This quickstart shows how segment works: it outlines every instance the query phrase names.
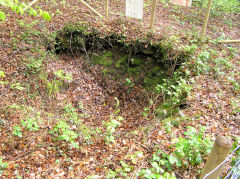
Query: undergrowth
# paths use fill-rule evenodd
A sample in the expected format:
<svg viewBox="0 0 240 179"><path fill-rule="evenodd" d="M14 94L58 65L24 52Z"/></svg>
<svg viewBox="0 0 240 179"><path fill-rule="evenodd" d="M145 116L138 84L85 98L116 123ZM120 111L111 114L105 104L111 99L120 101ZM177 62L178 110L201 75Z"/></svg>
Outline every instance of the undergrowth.
<svg viewBox="0 0 240 179"><path fill-rule="evenodd" d="M181 123L196 120L184 115L182 111L189 105L187 99L194 87L194 76L207 75L217 80L225 80L226 86L233 94L230 109L233 116L239 115L239 96L240 88L239 73L231 60L240 52L235 48L229 46L227 51L221 51L226 57L219 57L217 49L198 49L200 43L195 39L192 45L186 45L178 49L172 45L180 39L173 35L170 40L155 42L144 39L127 40L125 34L111 34L105 36L95 29L90 30L85 25L75 26L70 25L48 38L56 41L52 43L47 42L49 49L54 49L58 52L63 53L67 52L74 56L79 52L84 52L87 58L92 55L93 64L100 60L99 64L105 67L113 66L119 70L124 63L128 63L125 71L140 76L142 71L138 69L136 74L131 67L145 66L152 61L166 69L169 74L164 76L161 68L155 66L145 82L153 86L153 98L145 101L148 105L142 110L142 115L148 126L162 130L171 142L165 151L160 145L156 145L150 150L151 159L148 166L143 167L141 162L146 154L145 150L138 150L126 155L126 159L117 160L116 168L107 165L103 166L105 174L108 178L125 178L134 176L148 178L176 178L175 169L188 169L192 167L199 167L206 159L212 145L212 136L207 134L204 126L188 126L183 129L184 132L179 135L172 133ZM65 92L74 82L73 75L62 70L47 72L46 68L47 60L52 60L49 53L42 48L30 48L31 55L26 54L20 64L19 73L31 81L29 83L16 80L7 80L5 73L7 69L0 70L0 84L3 89L7 88L23 96L27 90L29 98L24 99L21 103L13 103L0 108L3 113L0 117L0 129L8 132L8 140L2 146L4 150L17 151L19 146L15 141L27 141L30 135L46 138L48 143L51 143L55 150L64 155L71 151L84 152L84 147L93 145L100 141L102 146L112 148L117 142L121 126L125 119L121 114L121 105L119 99L115 97L115 104L112 111L105 121L102 121L102 128L88 126L84 121L92 117L85 112L84 106L80 101L78 106L62 101L62 105L55 105L52 109L48 109L48 102L56 100L57 95ZM33 26L38 24L38 20L27 25L23 20L18 20L19 25L27 31L20 35L20 39L29 44L35 45L36 41L35 37L42 34L38 31L32 31ZM213 13L218 14L219 9L227 13L239 11L235 8L239 2L235 0L228 1L225 0L213 3ZM113 44L127 54L114 63L108 59L114 55L109 52L103 53L103 60L93 54L97 50L110 49ZM135 81L126 77L123 86L128 87L127 94L136 89ZM10 165L0 155L0 176ZM31 100L39 97L47 104L39 104L38 108L31 104ZM16 51L19 39L15 38L12 42L12 46ZM142 55L146 57L146 63L140 60L133 55ZM17 116L11 125L9 118L13 115ZM240 143L235 138L234 149ZM161 129L155 122L160 120ZM107 70L102 70L103 74L108 75ZM90 160L80 165L90 164ZM161 76L161 83L156 80ZM44 146L51 147L47 144L38 144ZM163 102L161 104L157 103L158 100ZM154 106L154 102L160 105ZM204 0L203 5L208 2ZM10 31L11 36L15 35ZM56 160L56 164L61 162Z"/></svg>

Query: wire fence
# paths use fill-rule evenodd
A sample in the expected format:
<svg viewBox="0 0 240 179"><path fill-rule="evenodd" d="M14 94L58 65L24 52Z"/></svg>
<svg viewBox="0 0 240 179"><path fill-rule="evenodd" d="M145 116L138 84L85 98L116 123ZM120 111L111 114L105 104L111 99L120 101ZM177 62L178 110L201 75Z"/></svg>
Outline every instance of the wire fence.
<svg viewBox="0 0 240 179"><path fill-rule="evenodd" d="M232 168L230 172L225 178L226 179L240 179L240 156L237 160L237 161L233 167ZM207 177L208 177L212 174L227 162L231 159L233 158L233 156L237 151L238 150L240 149L240 145L237 147L236 147L234 151L229 155L228 156L226 159L213 170L204 176L203 179L207 179Z"/></svg>
<svg viewBox="0 0 240 179"><path fill-rule="evenodd" d="M239 157L236 163L230 172L225 178L226 179L239 179L240 177L240 157Z"/></svg>

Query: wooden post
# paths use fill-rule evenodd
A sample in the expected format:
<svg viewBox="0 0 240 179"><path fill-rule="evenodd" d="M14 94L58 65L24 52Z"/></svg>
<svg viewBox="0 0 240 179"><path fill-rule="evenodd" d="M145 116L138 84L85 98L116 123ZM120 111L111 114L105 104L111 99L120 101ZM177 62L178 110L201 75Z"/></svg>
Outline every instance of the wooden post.
<svg viewBox="0 0 240 179"><path fill-rule="evenodd" d="M212 0L209 0L208 3L207 11L205 16L204 23L202 28L201 37L202 39L205 35L207 26L210 13L212 2Z"/></svg>
<svg viewBox="0 0 240 179"><path fill-rule="evenodd" d="M83 0L79 0L92 11L102 18L103 16L99 13L92 7L87 3Z"/></svg>
<svg viewBox="0 0 240 179"><path fill-rule="evenodd" d="M186 0L186 7L191 7L192 3L192 0Z"/></svg>
<svg viewBox="0 0 240 179"><path fill-rule="evenodd" d="M205 165L203 172L200 177L200 179L202 179L206 176L205 175L209 173L221 164L226 158L229 154L232 148L232 141L223 136L218 136L216 139L212 149L209 157L206 164ZM217 170L207 177L207 179L217 179L221 170L224 165L221 165Z"/></svg>
<svg viewBox="0 0 240 179"><path fill-rule="evenodd" d="M108 14L109 10L109 0L106 0L105 3L105 15L107 19L109 16L109 12Z"/></svg>
<svg viewBox="0 0 240 179"><path fill-rule="evenodd" d="M152 8L151 13L151 22L150 27L151 31L153 31L153 27L155 15L156 9L157 0L153 0Z"/></svg>

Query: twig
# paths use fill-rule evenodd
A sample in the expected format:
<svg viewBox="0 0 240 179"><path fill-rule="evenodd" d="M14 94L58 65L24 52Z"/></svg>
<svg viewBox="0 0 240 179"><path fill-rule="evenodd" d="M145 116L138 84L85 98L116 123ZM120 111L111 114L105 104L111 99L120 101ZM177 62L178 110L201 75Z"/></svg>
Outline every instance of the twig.
<svg viewBox="0 0 240 179"><path fill-rule="evenodd" d="M134 141L135 143L139 145L143 148L150 152L152 152L152 150L148 148L140 143L139 143L136 141Z"/></svg>
<svg viewBox="0 0 240 179"><path fill-rule="evenodd" d="M52 85L53 90L52 88L53 92L53 96L56 100L56 93L55 95L56 89L54 88L56 88L55 84L56 86L55 81L55 75L53 81L53 87Z"/></svg>
<svg viewBox="0 0 240 179"><path fill-rule="evenodd" d="M72 34L71 32L70 41L70 49L73 56L75 59L75 56L72 49Z"/></svg>
<svg viewBox="0 0 240 179"><path fill-rule="evenodd" d="M23 10L24 12L26 10L38 1L39 0L34 0L30 3L28 3L30 4L26 6Z"/></svg>
<svg viewBox="0 0 240 179"><path fill-rule="evenodd" d="M91 65L90 64L90 59L89 54L86 48L86 44L84 40L83 42L83 48L82 48L85 54L86 54L87 62L87 66Z"/></svg>

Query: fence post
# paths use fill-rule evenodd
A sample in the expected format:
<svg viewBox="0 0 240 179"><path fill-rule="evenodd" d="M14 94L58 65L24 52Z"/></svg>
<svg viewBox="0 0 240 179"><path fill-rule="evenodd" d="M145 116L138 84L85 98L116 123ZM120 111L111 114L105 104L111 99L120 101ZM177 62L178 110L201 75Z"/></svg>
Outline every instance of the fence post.
<svg viewBox="0 0 240 179"><path fill-rule="evenodd" d="M214 0L208 0L208 5L204 20L204 21L202 28L201 37L202 39L205 35L207 27L208 22L211 9L212 1Z"/></svg>
<svg viewBox="0 0 240 179"><path fill-rule="evenodd" d="M153 0L152 3L151 17L150 28L152 32L153 30L154 21L156 9L157 0Z"/></svg>
<svg viewBox="0 0 240 179"><path fill-rule="evenodd" d="M105 0L105 15L107 19L109 16L109 0Z"/></svg>
<svg viewBox="0 0 240 179"><path fill-rule="evenodd" d="M203 172L200 177L200 179L203 179L205 175L209 173L216 168L220 164L224 161L229 154L232 148L232 141L229 139L223 136L218 136L216 139L210 154L206 164L205 165ZM217 179L221 170L224 165L221 165L217 170L207 177L207 179Z"/></svg>

